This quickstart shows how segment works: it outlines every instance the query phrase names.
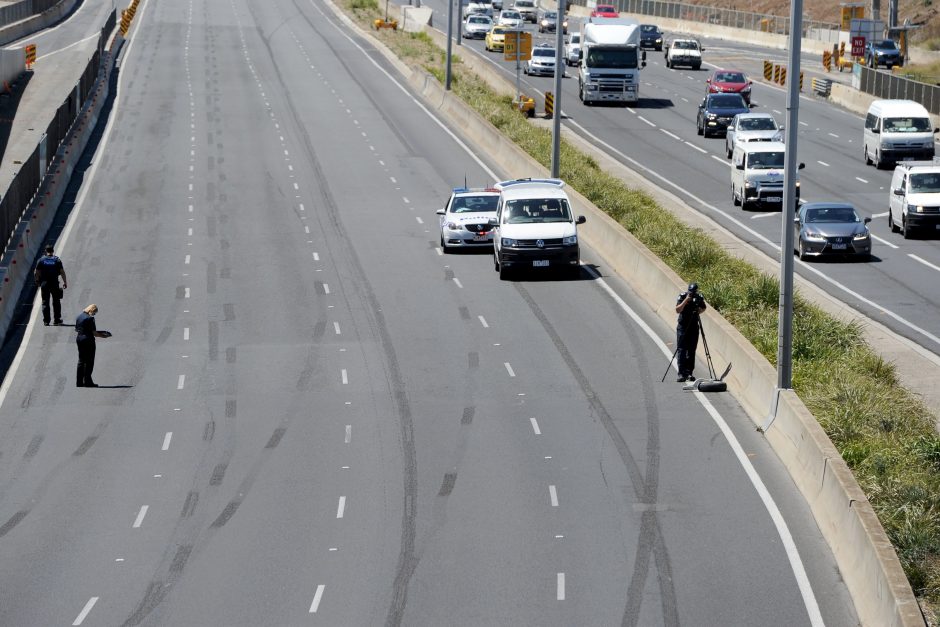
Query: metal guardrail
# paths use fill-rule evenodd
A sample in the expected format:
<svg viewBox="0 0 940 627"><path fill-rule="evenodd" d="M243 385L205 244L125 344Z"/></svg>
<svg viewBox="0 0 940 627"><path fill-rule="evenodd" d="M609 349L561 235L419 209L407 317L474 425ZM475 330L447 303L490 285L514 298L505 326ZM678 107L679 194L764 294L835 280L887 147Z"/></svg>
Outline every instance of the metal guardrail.
<svg viewBox="0 0 940 627"><path fill-rule="evenodd" d="M789 17L714 7L662 0L613 0L619 11L623 12L706 23L723 26L786 35L789 31ZM803 37L826 40L831 40L830 32L838 33L840 25L836 23L823 22L811 20L803 20Z"/></svg>
<svg viewBox="0 0 940 627"><path fill-rule="evenodd" d="M930 84L906 78L888 71L878 70L862 65L858 68L860 72L859 90L883 99L903 99L916 101L921 104L932 114L940 114L940 86Z"/></svg>

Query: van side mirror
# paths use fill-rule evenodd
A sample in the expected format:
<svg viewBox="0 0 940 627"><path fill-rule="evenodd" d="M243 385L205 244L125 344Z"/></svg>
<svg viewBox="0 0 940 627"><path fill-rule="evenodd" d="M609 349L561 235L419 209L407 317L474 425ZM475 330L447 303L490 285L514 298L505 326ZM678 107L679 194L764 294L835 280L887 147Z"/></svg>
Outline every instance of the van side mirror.
<svg viewBox="0 0 940 627"><path fill-rule="evenodd" d="M896 188L893 190L893 194L899 196L904 196L905 192L904 193L904 189L899 187L900 188Z"/></svg>
<svg viewBox="0 0 940 627"><path fill-rule="evenodd" d="M586 217L583 215L579 215L576 220L576 224L584 224L586 221Z"/></svg>
<svg viewBox="0 0 940 627"><path fill-rule="evenodd" d="M933 133L940 133L940 128L934 128L933 131Z"/></svg>
<svg viewBox="0 0 940 627"><path fill-rule="evenodd" d="M799 217L795 217L794 220L794 224L800 225L800 219Z"/></svg>
<svg viewBox="0 0 940 627"><path fill-rule="evenodd" d="M445 209L438 209L436 212L437 215L445 215Z"/></svg>
<svg viewBox="0 0 940 627"><path fill-rule="evenodd" d="M736 169L740 170L744 170L745 169L743 160L741 162L736 165Z"/></svg>
<svg viewBox="0 0 940 627"><path fill-rule="evenodd" d="M640 66L641 68L645 68L647 64L648 63L644 60L642 60Z"/></svg>
<svg viewBox="0 0 940 627"><path fill-rule="evenodd" d="M872 218L870 217L866 217L863 219L863 223L865 224L869 224L872 220Z"/></svg>
<svg viewBox="0 0 940 627"><path fill-rule="evenodd" d="M496 218L489 218L490 219L486 223L490 226L498 226L498 219Z"/></svg>
<svg viewBox="0 0 940 627"><path fill-rule="evenodd" d="M801 163L798 165L798 169L801 170L805 168L805 163Z"/></svg>
<svg viewBox="0 0 940 627"><path fill-rule="evenodd" d="M880 134L880 129L876 127L875 127L871 129L871 132L874 134Z"/></svg>

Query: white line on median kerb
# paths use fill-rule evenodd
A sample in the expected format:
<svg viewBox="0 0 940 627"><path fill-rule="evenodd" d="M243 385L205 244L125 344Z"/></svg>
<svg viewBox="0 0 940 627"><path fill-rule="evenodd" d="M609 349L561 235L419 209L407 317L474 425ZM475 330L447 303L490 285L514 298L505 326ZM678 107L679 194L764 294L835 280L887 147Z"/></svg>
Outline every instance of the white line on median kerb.
<svg viewBox="0 0 940 627"><path fill-rule="evenodd" d="M729 444L733 442L732 448L737 458L768 511L784 547L813 627L823 627L823 622L815 596L798 552L789 530L772 497L769 493L738 442L721 416L701 393L693 392L694 396L705 406L713 420L721 427L722 432ZM451 138L494 180L501 180L478 156L439 119L386 70L340 26L326 15L322 9L310 0L310 5L317 11L370 62ZM596 272L586 266L587 271L594 276L597 282L613 299L618 305L626 311L660 349L667 359L672 353L645 322L609 286ZM665 183L687 193L672 182L642 165L591 134L581 125L569 120L572 125L577 127L600 144L622 156L643 171L649 172ZM741 226L761 239L770 243L766 238L739 222ZM563 592L564 573L559 573L559 592ZM693 199L705 205L699 198ZM711 206L714 211L726 215Z"/></svg>
<svg viewBox="0 0 940 627"><path fill-rule="evenodd" d="M132 526L134 528L140 528L144 518L149 508L147 505L143 505L140 509L138 514Z"/></svg>

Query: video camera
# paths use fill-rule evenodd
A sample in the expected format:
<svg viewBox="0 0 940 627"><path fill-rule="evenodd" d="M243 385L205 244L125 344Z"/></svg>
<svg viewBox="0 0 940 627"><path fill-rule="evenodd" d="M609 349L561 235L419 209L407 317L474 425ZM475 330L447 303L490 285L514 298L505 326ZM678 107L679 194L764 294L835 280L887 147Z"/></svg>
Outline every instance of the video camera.
<svg viewBox="0 0 940 627"><path fill-rule="evenodd" d="M688 286L688 289L683 296L688 296L691 300L688 306L693 307L693 313L697 313L699 309L705 307L704 297L699 292L697 283L693 283Z"/></svg>

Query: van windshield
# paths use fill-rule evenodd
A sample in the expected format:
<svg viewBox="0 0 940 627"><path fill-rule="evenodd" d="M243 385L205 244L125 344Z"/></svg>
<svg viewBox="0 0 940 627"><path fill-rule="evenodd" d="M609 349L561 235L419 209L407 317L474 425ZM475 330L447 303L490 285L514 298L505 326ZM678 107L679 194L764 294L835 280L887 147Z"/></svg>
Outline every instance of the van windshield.
<svg viewBox="0 0 940 627"><path fill-rule="evenodd" d="M940 173L916 173L911 175L910 180L910 192L915 193L925 193L940 192Z"/></svg>
<svg viewBox="0 0 940 627"><path fill-rule="evenodd" d="M930 132L930 122L928 118L922 118L900 117L898 118L885 118L883 122L883 132L889 133L920 132Z"/></svg>
<svg viewBox="0 0 940 627"><path fill-rule="evenodd" d="M503 208L503 222L510 224L559 222L571 222L571 216L567 200L559 198L550 198L548 199L519 199L506 201Z"/></svg>
<svg viewBox="0 0 940 627"><path fill-rule="evenodd" d="M747 160L747 167L751 169L778 169L784 166L784 152L756 152L748 155Z"/></svg>

